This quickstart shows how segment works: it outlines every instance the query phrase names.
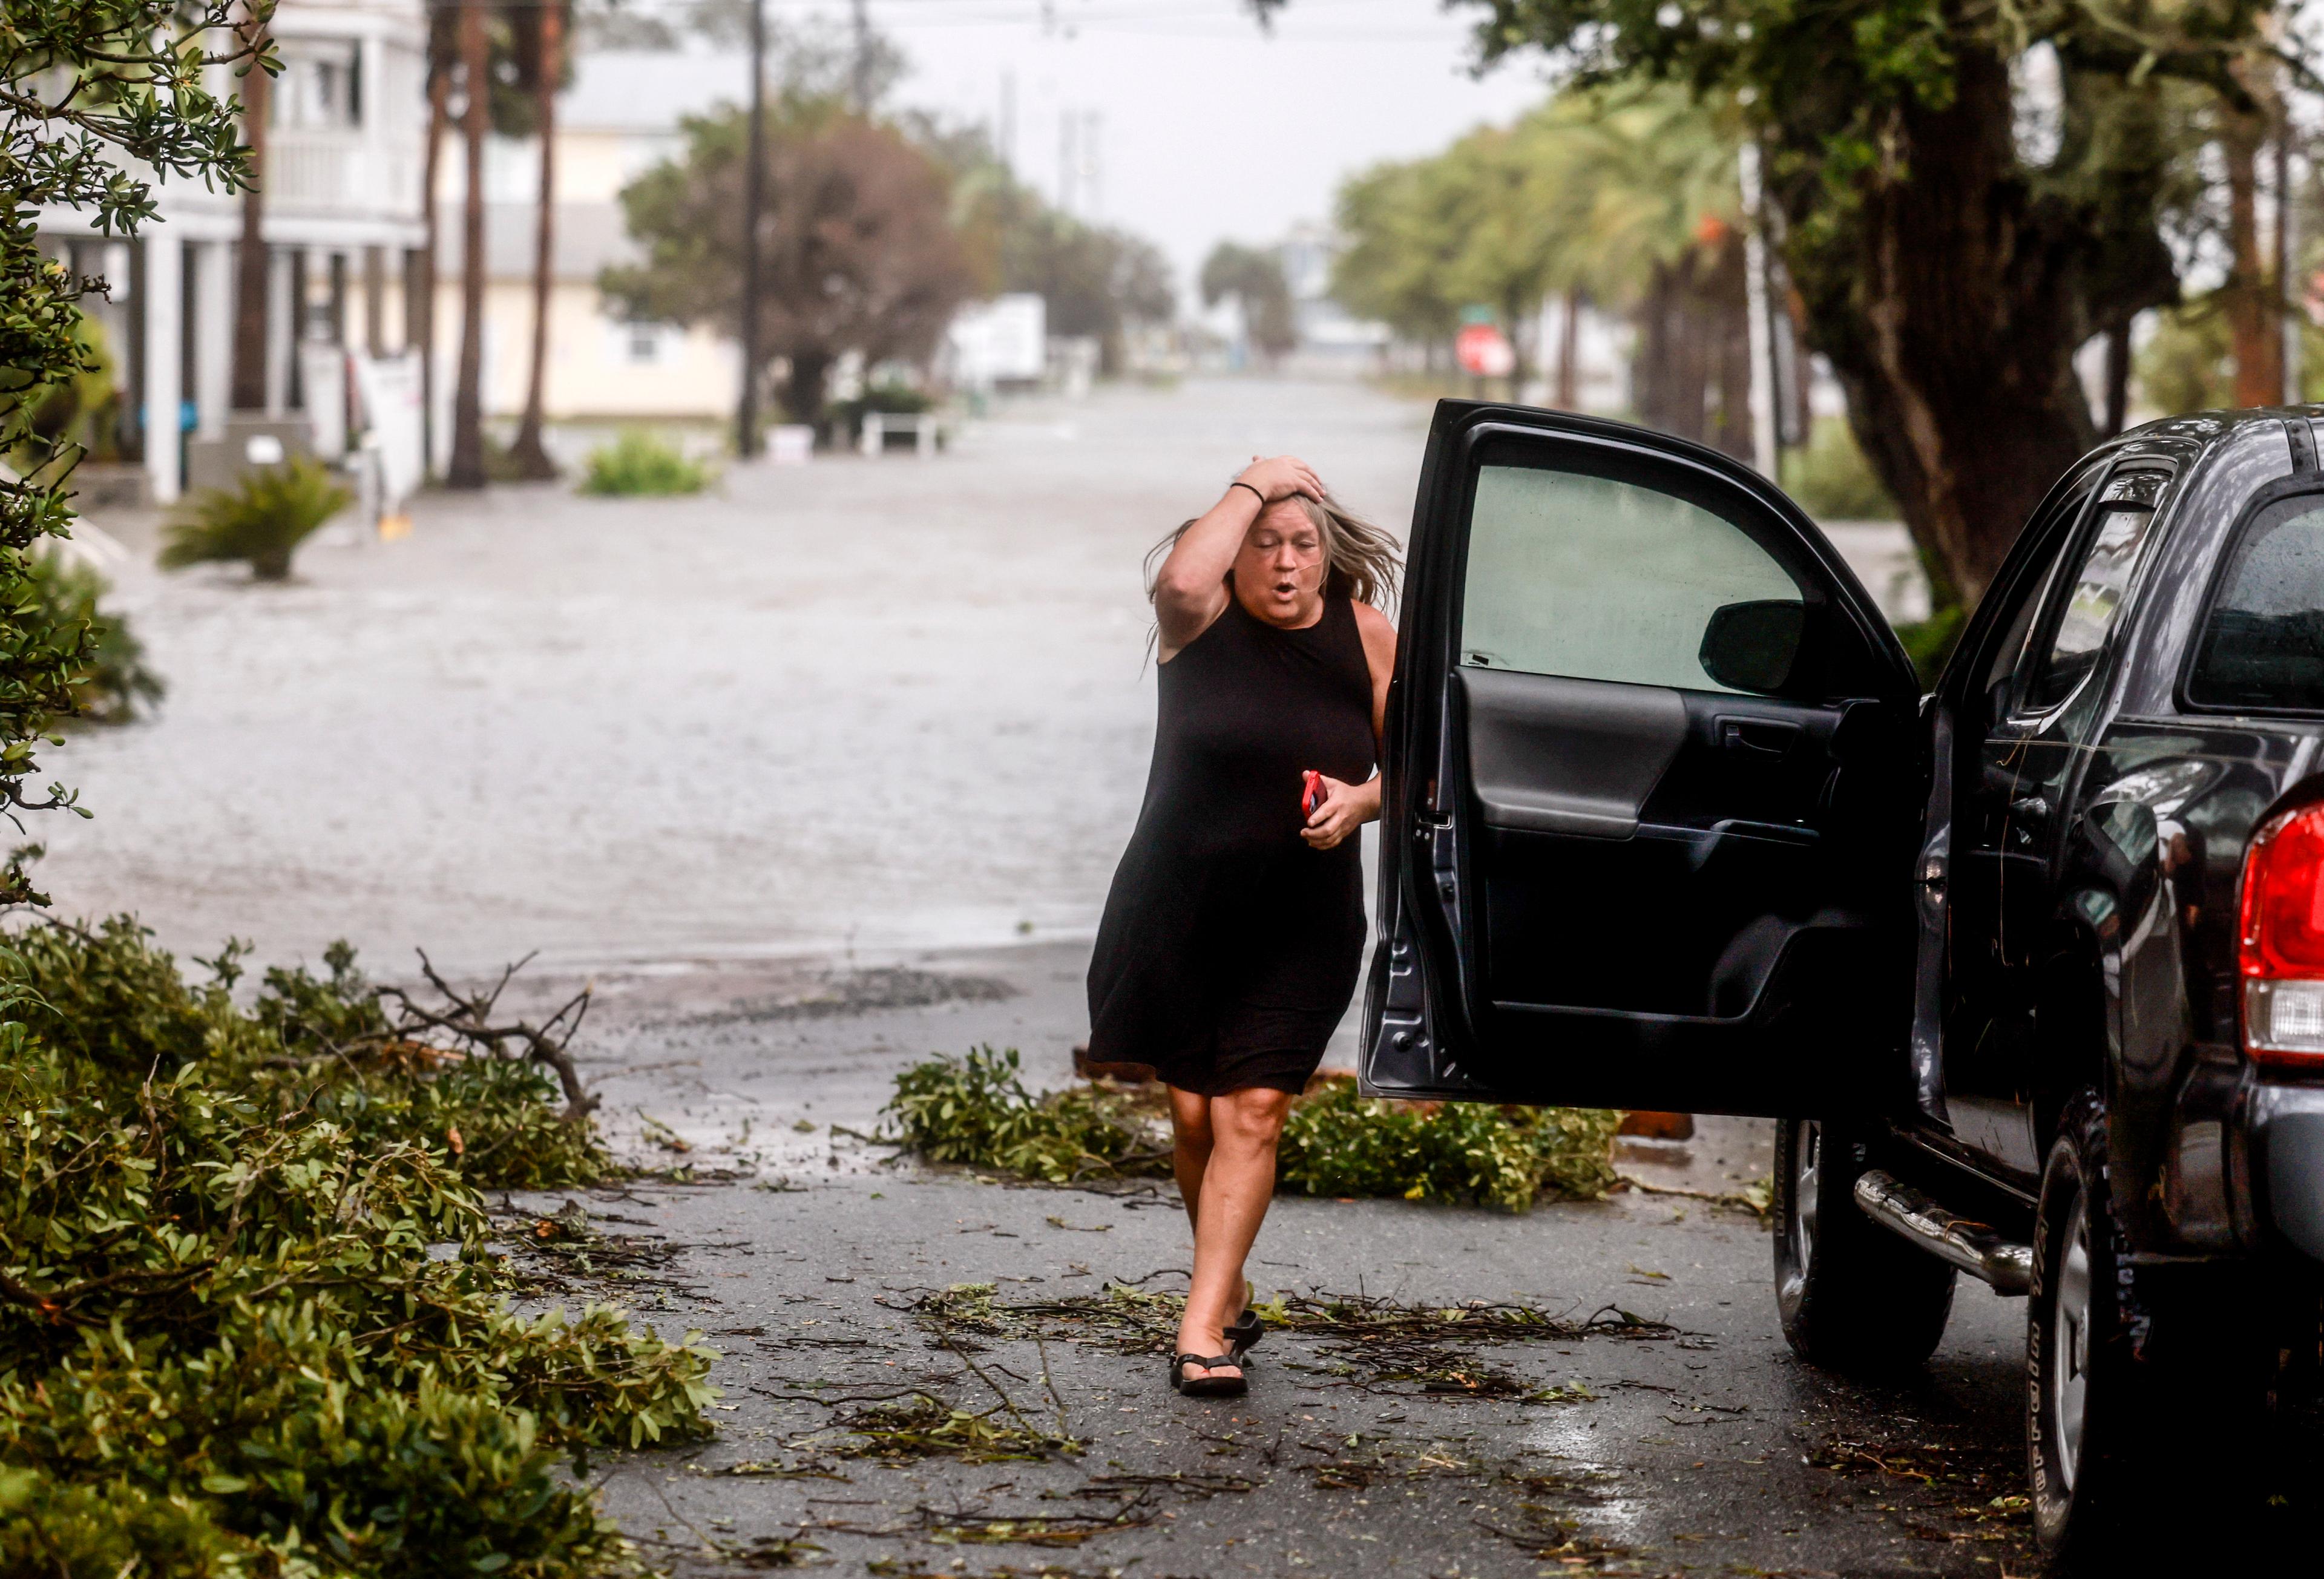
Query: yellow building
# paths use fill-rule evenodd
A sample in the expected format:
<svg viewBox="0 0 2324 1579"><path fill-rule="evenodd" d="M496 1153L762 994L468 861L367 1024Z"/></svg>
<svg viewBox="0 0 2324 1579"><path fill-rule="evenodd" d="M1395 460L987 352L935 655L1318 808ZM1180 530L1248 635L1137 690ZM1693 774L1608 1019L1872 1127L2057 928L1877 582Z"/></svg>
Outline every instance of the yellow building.
<svg viewBox="0 0 2324 1579"><path fill-rule="evenodd" d="M624 321L601 300L595 282L602 268L639 255L625 232L617 193L633 177L683 149L678 116L742 98L748 77L741 59L697 52L608 52L580 55L573 84L560 101L557 150L554 263L544 406L554 421L723 420L733 413L738 386L739 357L733 343L709 330ZM515 418L522 411L530 366L540 150L537 140L495 139L488 145L485 164L487 289L483 350L485 410L493 418ZM440 368L456 368L461 328L460 288L464 163L456 136L447 141L441 192L437 337ZM439 408L448 411L448 377L438 377ZM448 422L438 421L439 453L447 441Z"/></svg>

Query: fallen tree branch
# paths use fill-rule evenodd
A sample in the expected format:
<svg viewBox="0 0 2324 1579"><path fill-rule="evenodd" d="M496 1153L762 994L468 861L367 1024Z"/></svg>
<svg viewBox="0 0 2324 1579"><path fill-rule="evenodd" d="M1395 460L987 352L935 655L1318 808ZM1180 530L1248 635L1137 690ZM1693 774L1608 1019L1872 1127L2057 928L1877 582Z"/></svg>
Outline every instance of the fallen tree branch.
<svg viewBox="0 0 2324 1579"><path fill-rule="evenodd" d="M593 999L594 985L586 985L540 1025L519 1019L495 1024L493 1018L499 998L515 974L532 959L531 954L504 967L497 981L486 991L463 994L448 983L422 950L417 950L426 980L447 1002L443 1008L421 1003L401 987L382 986L373 990L383 1005L392 1001L396 1008L395 1035L417 1039L417 1033L429 1030L498 1058L520 1057L554 1071L566 1099L565 1120L578 1124L599 1106L599 1097L588 1091L570 1055L568 1042L577 1033Z"/></svg>

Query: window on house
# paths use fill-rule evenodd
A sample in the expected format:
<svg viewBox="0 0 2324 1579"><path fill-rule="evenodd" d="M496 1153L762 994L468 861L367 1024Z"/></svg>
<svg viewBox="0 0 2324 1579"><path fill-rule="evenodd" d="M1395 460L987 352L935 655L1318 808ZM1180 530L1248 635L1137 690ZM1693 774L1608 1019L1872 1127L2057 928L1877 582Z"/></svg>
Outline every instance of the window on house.
<svg viewBox="0 0 2324 1579"><path fill-rule="evenodd" d="M279 41L284 69L272 86L272 123L279 127L349 129L362 125L361 45L357 40L292 39Z"/></svg>
<svg viewBox="0 0 2324 1579"><path fill-rule="evenodd" d="M622 343L625 361L633 365L653 365L659 361L663 337L661 326L649 322L631 322L622 326Z"/></svg>

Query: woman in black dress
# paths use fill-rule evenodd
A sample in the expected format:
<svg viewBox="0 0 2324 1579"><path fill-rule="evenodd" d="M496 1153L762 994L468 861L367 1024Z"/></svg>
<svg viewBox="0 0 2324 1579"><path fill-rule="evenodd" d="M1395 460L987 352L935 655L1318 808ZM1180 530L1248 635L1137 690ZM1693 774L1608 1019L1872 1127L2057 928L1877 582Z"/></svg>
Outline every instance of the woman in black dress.
<svg viewBox="0 0 2324 1579"><path fill-rule="evenodd" d="M1192 1283L1170 1371L1185 1393L1239 1394L1246 1386L1240 1357L1258 1334L1245 1309L1244 1262L1273 1192L1276 1148L1292 1098L1305 1087L1354 993L1365 935L1358 827L1380 813L1375 763L1397 636L1379 605L1394 594L1395 541L1338 507L1305 463L1286 457L1253 462L1207 512L1176 531L1153 585L1159 655L1157 735L1140 817L1111 889L1090 971L1091 1061L1150 1065L1171 1089L1176 1178L1195 1233Z"/></svg>

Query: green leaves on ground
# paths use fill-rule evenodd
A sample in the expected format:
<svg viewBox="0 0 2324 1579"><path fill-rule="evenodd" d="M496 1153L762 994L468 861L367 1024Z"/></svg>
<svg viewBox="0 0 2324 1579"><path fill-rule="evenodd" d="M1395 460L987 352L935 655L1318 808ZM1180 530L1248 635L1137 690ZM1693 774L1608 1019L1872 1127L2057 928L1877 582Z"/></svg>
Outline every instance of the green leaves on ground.
<svg viewBox="0 0 2324 1579"><path fill-rule="evenodd" d="M982 1047L957 1059L945 1056L918 1065L898 1076L888 1112L905 1143L931 1160L983 1167L1058 1184L1087 1177L1167 1174L1171 1150L1153 1099L1135 1092L1093 1084L1033 1097L1020 1081L1019 1052Z"/></svg>
<svg viewBox="0 0 2324 1579"><path fill-rule="evenodd" d="M612 496L659 496L700 493L714 478L708 465L690 459L678 447L648 431L634 429L623 431L611 445L598 447L588 453L579 491L587 494Z"/></svg>
<svg viewBox="0 0 2324 1579"><path fill-rule="evenodd" d="M704 1433L708 1353L666 1342L606 1307L523 1316L509 1308L489 1255L480 1187L584 1180L605 1164L594 1136L556 1117L557 1087L535 1065L401 1036L341 946L328 955L328 974L269 970L250 1009L233 1002L241 950L229 946L194 985L132 920L86 928L39 925L0 955L0 1572L97 1575L580 1574L615 1553L619 1539L582 1490L555 1473L559 1458Z"/></svg>
<svg viewBox="0 0 2324 1579"><path fill-rule="evenodd" d="M1477 1203L1523 1213L1540 1197L1595 1200L1616 1184L1609 1150L1621 1114L1609 1110L1502 1107L1479 1103L1398 1102L1361 1097L1351 1079L1335 1077L1296 1104L1278 1149L1278 1189L1315 1196L1400 1196L1406 1198Z"/></svg>
<svg viewBox="0 0 2324 1579"><path fill-rule="evenodd" d="M282 464L250 471L234 488L204 490L186 502L165 527L159 564L167 570L208 562L247 562L254 580L279 581L289 578L296 552L304 540L352 502L351 493L334 480L322 461L296 455Z"/></svg>
<svg viewBox="0 0 2324 1579"><path fill-rule="evenodd" d="M1336 1076L1295 1100L1278 1150L1277 1190L1314 1196L1370 1196L1482 1204L1523 1212L1541 1197L1597 1199L1615 1186L1609 1149L1620 1115L1606 1110L1503 1108L1488 1104L1409 1103L1360 1097L1352 1080ZM1170 1150L1167 1113L1158 1087L1130 1089L1097 1083L1035 1096L1023 1085L1018 1052L979 1048L960 1057L937 1057L899 1074L887 1111L900 1142L931 1161L965 1164L1060 1184L1091 1178L1168 1175Z"/></svg>

